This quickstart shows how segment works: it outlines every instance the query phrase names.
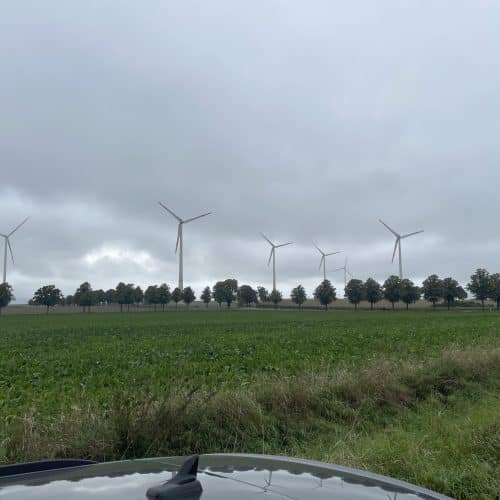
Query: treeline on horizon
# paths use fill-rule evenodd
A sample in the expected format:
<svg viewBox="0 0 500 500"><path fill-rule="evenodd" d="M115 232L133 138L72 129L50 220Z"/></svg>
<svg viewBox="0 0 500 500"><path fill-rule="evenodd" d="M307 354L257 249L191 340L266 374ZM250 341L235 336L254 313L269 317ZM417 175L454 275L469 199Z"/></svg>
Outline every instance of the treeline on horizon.
<svg viewBox="0 0 500 500"><path fill-rule="evenodd" d="M178 307L179 301L189 306L197 298L191 287L172 289L166 284L148 286L143 292L142 287L121 282L113 289L103 290L93 290L89 282L83 282L73 294L64 296L60 290L54 285L43 286L36 291L28 305L45 306L48 314L50 308L57 305L81 307L83 312L89 312L92 306L118 304L122 313L125 307L128 312L131 305L153 305L155 312L159 306L163 310L171 301ZM407 308L423 298L434 306L441 302L449 308L468 297L467 292L456 280L450 277L442 279L434 273L424 280L421 287L414 284L411 280L392 275L381 284L372 278L368 278L365 282L354 278L347 283L344 289L345 296L356 309L361 302L368 302L371 309L383 299L390 301L394 310L396 302L403 302ZM213 287L205 287L199 298L207 307L213 301L221 307L224 303L228 308L236 302L240 307L263 304L273 304L276 308L283 298L282 292L276 290L270 291L260 286L255 289L248 285L239 285L235 278L217 282ZM465 288L479 301L484 309L486 299L496 302L496 308L500 309L500 273L491 274L485 269L477 269ZM337 298L336 291L329 280L324 280L315 289L312 296L326 309ZM290 300L300 308L309 298L303 285L299 285L290 292ZM0 287L0 310L8 305L14 298L12 286L4 282Z"/></svg>

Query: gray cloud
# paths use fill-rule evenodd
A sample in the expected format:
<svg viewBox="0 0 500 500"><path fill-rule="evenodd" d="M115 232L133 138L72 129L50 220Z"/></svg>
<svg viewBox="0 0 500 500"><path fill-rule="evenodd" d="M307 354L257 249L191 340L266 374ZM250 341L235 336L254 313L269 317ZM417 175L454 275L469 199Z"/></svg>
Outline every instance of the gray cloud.
<svg viewBox="0 0 500 500"><path fill-rule="evenodd" d="M500 5L496 2L312 2L160 2L152 4L97 2L17 2L5 7L0 22L0 145L2 180L0 188L1 231L6 231L29 213L34 217L13 239L17 265L9 270L9 278L21 302L45 282L56 282L69 294L84 279L99 287L112 287L119 280L147 283L176 280L175 223L155 205L160 198L186 217L211 209L215 214L186 227L186 283L198 288L230 275L253 284L270 284L270 271L266 266L268 248L257 232L263 231L275 240L294 240L296 244L278 253L279 286L285 291L300 281L311 289L321 277L312 240L345 253L330 259L330 268L341 266L346 254L356 276L383 278L397 269L391 263L392 237L377 221L379 216L403 232L424 228L426 233L404 243L405 269L417 281L431 273L450 274L464 282L478 265L497 270L500 239L494 232L500 153L500 69L496 62L500 47ZM340 286L340 273L333 279Z"/></svg>

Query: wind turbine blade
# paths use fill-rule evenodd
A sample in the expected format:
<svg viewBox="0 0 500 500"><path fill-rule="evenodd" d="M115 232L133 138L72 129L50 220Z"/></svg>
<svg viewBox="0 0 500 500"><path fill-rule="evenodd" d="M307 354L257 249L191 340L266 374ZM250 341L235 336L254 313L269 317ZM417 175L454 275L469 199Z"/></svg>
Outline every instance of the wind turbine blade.
<svg viewBox="0 0 500 500"><path fill-rule="evenodd" d="M293 244L293 242L288 242L283 244L277 245L274 247L277 248Z"/></svg>
<svg viewBox="0 0 500 500"><path fill-rule="evenodd" d="M418 231L406 234L402 236L401 235L401 239L403 239L409 237L413 235L419 234L425 231L421 230L420 230Z"/></svg>
<svg viewBox="0 0 500 500"><path fill-rule="evenodd" d="M187 223L188 223L195 220L206 216L211 214L211 212L209 212L198 216L190 218L182 222Z"/></svg>
<svg viewBox="0 0 500 500"><path fill-rule="evenodd" d="M7 238L8 236L2 233L0 233L0 237Z"/></svg>
<svg viewBox="0 0 500 500"><path fill-rule="evenodd" d="M333 272L340 271L340 270L344 270L344 267L339 267L341 268L334 269Z"/></svg>
<svg viewBox="0 0 500 500"><path fill-rule="evenodd" d="M180 222L182 222L182 219L178 216L171 210L167 207L161 202L158 202L159 205L167 211L175 218Z"/></svg>
<svg viewBox="0 0 500 500"><path fill-rule="evenodd" d="M274 250L274 246L271 250L267 265L269 266L273 255Z"/></svg>
<svg viewBox="0 0 500 500"><path fill-rule="evenodd" d="M400 238L397 238L395 242L393 254L392 258L392 262L394 262L395 257L398 245L400 241Z"/></svg>
<svg viewBox="0 0 500 500"><path fill-rule="evenodd" d="M12 236L17 230L27 222L30 217L26 217L22 222L11 231L8 235L8 237Z"/></svg>
<svg viewBox="0 0 500 500"><path fill-rule="evenodd" d="M329 256L341 253L341 251L337 251L335 252L330 253L324 255Z"/></svg>
<svg viewBox="0 0 500 500"><path fill-rule="evenodd" d="M179 244L180 240L180 225L179 223L178 232L176 244L175 253L177 254Z"/></svg>
<svg viewBox="0 0 500 500"><path fill-rule="evenodd" d="M260 234L270 245L274 247L274 244L261 232Z"/></svg>
<svg viewBox="0 0 500 500"><path fill-rule="evenodd" d="M325 255L323 251L321 250L315 242L313 242L313 244L318 251L323 255Z"/></svg>
<svg viewBox="0 0 500 500"><path fill-rule="evenodd" d="M395 237L399 238L401 236L397 233L384 222L380 219L379 218L379 222L385 226Z"/></svg>
<svg viewBox="0 0 500 500"><path fill-rule="evenodd" d="M13 265L15 263L14 260L13 252L11 246L10 241L7 237L6 240L10 253Z"/></svg>
<svg viewBox="0 0 500 500"><path fill-rule="evenodd" d="M321 269L321 267L325 258L325 256L322 256L322 257L320 261L319 268L317 269Z"/></svg>

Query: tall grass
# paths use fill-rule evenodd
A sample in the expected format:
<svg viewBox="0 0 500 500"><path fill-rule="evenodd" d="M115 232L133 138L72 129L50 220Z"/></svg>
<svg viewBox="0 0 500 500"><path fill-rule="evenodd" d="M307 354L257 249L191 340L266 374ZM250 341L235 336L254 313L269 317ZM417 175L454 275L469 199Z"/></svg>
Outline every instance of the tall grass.
<svg viewBox="0 0 500 500"><path fill-rule="evenodd" d="M431 399L446 409L451 396L484 387L500 389L500 348L474 348L467 349L447 349L438 356L424 361L398 361L388 358L373 361L366 367L349 370L332 367L319 373L303 373L291 376L263 376L246 386L212 391L199 387L186 391L169 390L163 395L116 393L110 405L105 408L90 404L74 405L72 409L52 417L42 417L35 412L29 413L7 424L8 437L3 444L5 461L12 462L44 458L80 457L101 460L223 451L286 453L291 450L297 452L322 435L336 436L351 433L359 437L374 435L405 414L415 413L422 404ZM425 485L437 487L446 493L457 493L448 483L438 480L428 469L425 475L417 478ZM376 447L394 451L394 457L381 453L385 461L404 461L404 447L400 450L378 437ZM416 479L408 467L394 467L386 470L403 479ZM366 461L366 448L358 462L353 450L346 461L353 465L371 465L374 459ZM494 454L498 451L494 446L484 450L485 462L495 472ZM481 443L485 441L486 431L476 437ZM498 435L498 422L490 430ZM462 438L458 433L455 440Z"/></svg>

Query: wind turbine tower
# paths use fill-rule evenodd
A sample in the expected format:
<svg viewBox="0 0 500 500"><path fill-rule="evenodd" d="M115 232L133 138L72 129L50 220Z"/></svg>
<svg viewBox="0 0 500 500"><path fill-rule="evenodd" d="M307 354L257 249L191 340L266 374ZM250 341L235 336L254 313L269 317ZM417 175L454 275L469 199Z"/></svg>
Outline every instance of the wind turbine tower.
<svg viewBox="0 0 500 500"><path fill-rule="evenodd" d="M8 234L4 234L0 233L0 237L4 237L4 246L3 279L3 283L7 283L7 248L10 252L11 258L14 264L14 258L12 248L10 242L10 237L22 226L26 223L29 217L26 218Z"/></svg>
<svg viewBox="0 0 500 500"><path fill-rule="evenodd" d="M170 209L161 202L157 203L174 217L178 222L178 232L175 253L179 252L179 275L178 286L181 291L183 290L183 225L211 214L211 212L206 213L187 219L182 219Z"/></svg>
<svg viewBox="0 0 500 500"><path fill-rule="evenodd" d="M393 250L392 262L394 262L395 254L398 249L399 255L399 275L400 279L403 279L402 253L401 248L401 240L420 233L425 231L421 230L406 234L402 235L399 234L390 227L383 221L380 218L379 221L382 224L394 235L395 239L394 252Z"/></svg>
<svg viewBox="0 0 500 500"><path fill-rule="evenodd" d="M339 251L328 253L323 252L318 246L317 244L313 242L313 244L320 253L322 257L321 258L319 266L319 270L323 266L324 281L325 279L326 281L326 257L337 254L342 252Z"/></svg>
<svg viewBox="0 0 500 500"><path fill-rule="evenodd" d="M268 261L268 267L272 258L273 266L273 291L276 291L276 266L275 252L276 248L277 248L289 245L293 243L294 242L288 242L283 244L279 244L277 245L272 242L262 233L260 233L263 238L271 245L271 250L270 255Z"/></svg>
<svg viewBox="0 0 500 500"><path fill-rule="evenodd" d="M346 257L345 261L344 266L341 267L334 270L334 272L338 271L343 270L344 274L344 287L346 287L347 283L347 275L349 275L352 279L352 273L348 270L347 266L348 258Z"/></svg>

